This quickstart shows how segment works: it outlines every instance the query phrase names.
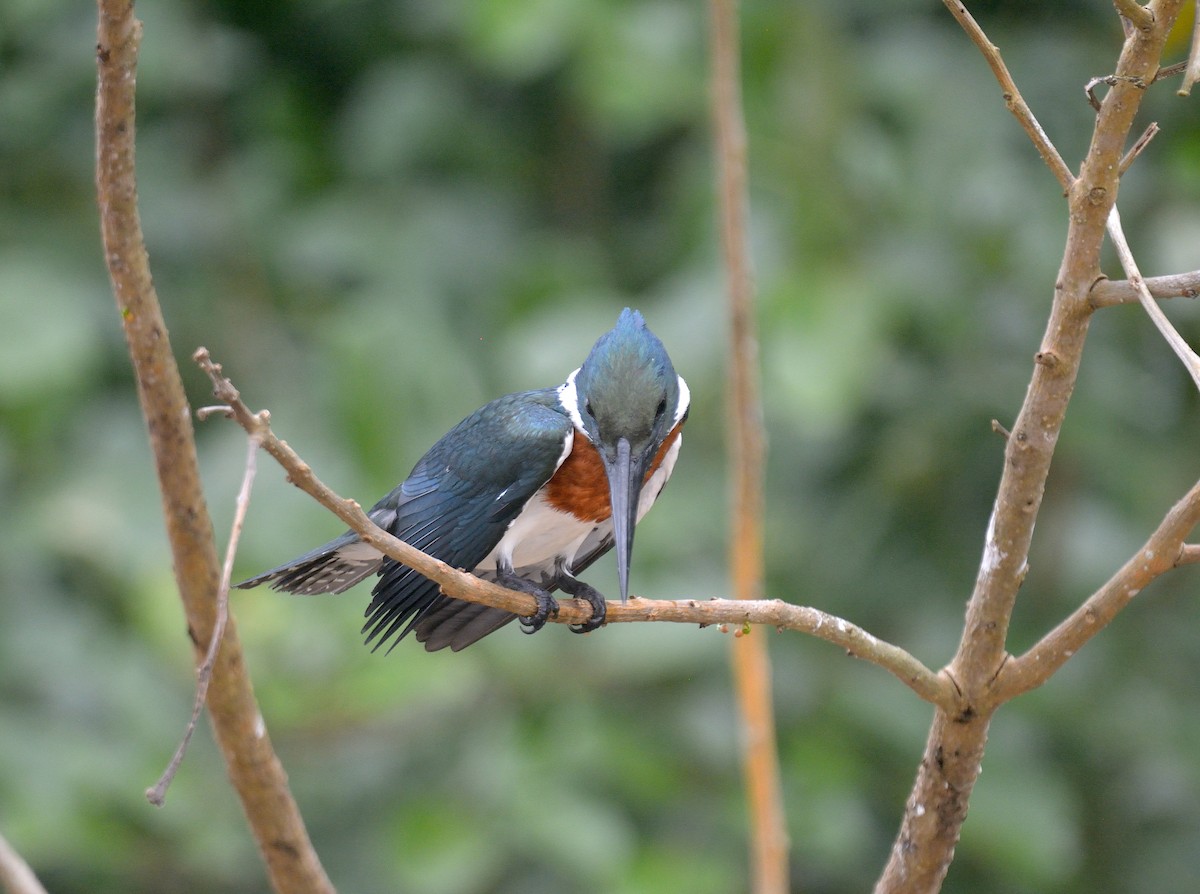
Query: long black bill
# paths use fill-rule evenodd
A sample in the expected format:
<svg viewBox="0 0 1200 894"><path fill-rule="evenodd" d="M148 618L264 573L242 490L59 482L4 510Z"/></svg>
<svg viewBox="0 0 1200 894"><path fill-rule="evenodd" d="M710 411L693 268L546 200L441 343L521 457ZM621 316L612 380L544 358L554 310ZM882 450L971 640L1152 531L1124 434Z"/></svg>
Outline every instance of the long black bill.
<svg viewBox="0 0 1200 894"><path fill-rule="evenodd" d="M626 438L620 438L617 442L616 457L612 463L606 463L606 470L610 486L610 495L621 599L622 603L627 602L629 569L641 487L641 471L633 467L630 444Z"/></svg>

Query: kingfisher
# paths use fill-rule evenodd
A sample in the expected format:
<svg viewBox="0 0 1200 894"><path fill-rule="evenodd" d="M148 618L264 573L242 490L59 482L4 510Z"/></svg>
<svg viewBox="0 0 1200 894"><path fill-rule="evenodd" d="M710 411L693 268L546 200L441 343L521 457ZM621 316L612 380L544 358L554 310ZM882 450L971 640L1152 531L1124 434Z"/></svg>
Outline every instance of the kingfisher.
<svg viewBox="0 0 1200 894"><path fill-rule="evenodd" d="M526 634L539 631L559 608L552 592L558 590L591 604L591 618L571 630L585 634L606 622L605 596L576 576L615 546L621 602L626 602L635 528L657 499L676 463L690 406L690 390L639 312L625 308L613 328L598 339L583 363L560 386L505 395L488 403L457 424L422 457L405 480L366 513L381 528L438 559L536 599L535 614L520 619ZM445 596L435 582L377 551L351 531L295 559L236 585L248 589L268 582L273 589L298 594L341 593L373 574L377 576L362 632L374 650L390 640L389 651L410 633L429 651L463 649L519 617L510 612Z"/></svg>

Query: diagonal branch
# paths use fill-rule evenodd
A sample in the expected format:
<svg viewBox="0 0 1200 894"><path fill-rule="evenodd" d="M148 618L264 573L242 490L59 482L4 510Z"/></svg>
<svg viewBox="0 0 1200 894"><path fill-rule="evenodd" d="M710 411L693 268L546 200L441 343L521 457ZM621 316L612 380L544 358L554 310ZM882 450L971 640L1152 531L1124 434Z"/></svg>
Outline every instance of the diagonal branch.
<svg viewBox="0 0 1200 894"><path fill-rule="evenodd" d="M1006 106L1017 119L1033 143L1039 154L1055 176L1066 193L1074 182L1075 177L1021 95L996 45L991 42L973 17L960 0L943 0L945 6L982 53L1000 86Z"/></svg>
<svg viewBox="0 0 1200 894"><path fill-rule="evenodd" d="M1006 701L1042 685L1080 649L1101 630L1147 586L1166 572L1200 558L1190 553L1184 541L1200 522L1200 483L1197 483L1170 511L1141 549L1131 557L1119 571L1076 610L1023 655L1007 662L998 676L995 686L995 698Z"/></svg>
<svg viewBox="0 0 1200 894"><path fill-rule="evenodd" d="M153 283L138 214L134 160L136 70L141 31L130 0L99 0L98 16L96 133L96 181L105 256L130 355L156 466L173 566L197 663L203 660L203 649L214 634L219 573L211 522L203 496L188 406ZM276 892L330 892L334 890L313 850L282 767L273 750L252 691L234 621L230 618L217 655L207 700L214 733Z"/></svg>
<svg viewBox="0 0 1200 894"><path fill-rule="evenodd" d="M10 894L47 894L46 890L37 878L33 871L21 856L11 846L1 834L0 836L0 889Z"/></svg>
<svg viewBox="0 0 1200 894"><path fill-rule="evenodd" d="M933 672L903 649L881 640L852 623L816 609L775 600L732 600L728 599L663 601L631 597L627 604L610 603L606 616L609 623L638 622L666 622L733 626L760 625L805 633L845 648L848 653L887 670L926 701L953 711L959 702L953 683L945 674ZM371 546L438 583L446 595L527 616L533 613L537 604L532 596L508 589L452 567L398 539L374 523L355 501L343 499L321 482L295 451L272 432L267 411L254 413L242 402L239 392L202 347L195 352L195 360L210 377L217 397L227 405L230 414L286 471L288 480L337 516ZM589 619L591 608L584 600L561 598L559 615L549 620L577 625Z"/></svg>

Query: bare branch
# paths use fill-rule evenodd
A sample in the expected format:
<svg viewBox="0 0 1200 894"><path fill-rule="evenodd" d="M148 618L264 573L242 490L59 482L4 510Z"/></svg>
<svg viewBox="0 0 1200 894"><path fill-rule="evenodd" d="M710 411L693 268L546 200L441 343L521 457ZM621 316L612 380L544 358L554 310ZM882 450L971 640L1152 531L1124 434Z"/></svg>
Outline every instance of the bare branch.
<svg viewBox="0 0 1200 894"><path fill-rule="evenodd" d="M1149 316L1190 374L1198 388L1200 388L1200 359L1178 332L1155 301L1146 287L1132 253L1125 238L1118 210L1115 204L1111 210L1107 225L1108 231L1129 281L1137 291L1138 299Z"/></svg>
<svg viewBox="0 0 1200 894"><path fill-rule="evenodd" d="M32 870L24 860L0 834L0 888L9 894L47 894L46 890L41 884Z"/></svg>
<svg viewBox="0 0 1200 894"><path fill-rule="evenodd" d="M1075 177L1023 99L996 46L991 42L960 0L943 0L944 4L970 38L982 52L1001 88L1005 104L1024 129L1042 158L1059 182L1065 194L1070 188Z"/></svg>
<svg viewBox="0 0 1200 894"><path fill-rule="evenodd" d="M996 680L994 694L997 700L1006 701L1043 684L1082 647L1101 630L1148 585L1160 576L1182 564L1200 560L1200 550L1183 543L1200 521L1200 483L1197 483L1171 510L1145 544L1118 572L1075 611L1022 656L1006 662Z"/></svg>
<svg viewBox="0 0 1200 894"><path fill-rule="evenodd" d="M1118 173L1123 176L1128 169L1136 159L1140 155L1159 132L1158 122L1151 122L1146 128L1142 134L1121 160Z"/></svg>
<svg viewBox="0 0 1200 894"><path fill-rule="evenodd" d="M730 541L730 564L735 598L745 600L761 598L764 577L763 528L764 427L757 369L757 344L754 317L755 300L747 244L747 217L748 211L746 134L740 94L739 36L737 0L712 0L710 42L713 126L716 154L721 236L726 269L730 330L729 386L726 399L733 508ZM770 663L765 636L734 639L731 658L735 688L742 725L743 766L750 817L752 889L757 894L784 894L789 890L788 837L782 796L772 694Z"/></svg>
<svg viewBox="0 0 1200 894"><path fill-rule="evenodd" d="M129 0L98 0L96 135L96 180L105 258L130 354L157 471L174 570L198 664L203 659L202 644L211 641L216 620L219 572L210 519L203 496L188 406L153 283L138 214L134 161L136 72L141 30ZM227 624L206 699L216 739L265 863L276 892L330 892L334 890L314 852L282 768L272 748L250 684L233 618Z"/></svg>
<svg viewBox="0 0 1200 894"><path fill-rule="evenodd" d="M1180 87L1176 94L1182 97L1189 96L1193 86L1200 78L1200 0L1195 0L1195 14L1193 24L1192 39L1188 58L1184 71L1184 76Z"/></svg>
<svg viewBox="0 0 1200 894"><path fill-rule="evenodd" d="M1200 270L1179 274L1145 278L1141 281L1154 299L1167 299L1179 297L1196 298L1200 293ZM1133 283L1127 280L1116 280L1100 279L1092 289L1089 298L1091 305L1097 308L1140 302L1140 289Z"/></svg>
<svg viewBox="0 0 1200 894"><path fill-rule="evenodd" d="M951 711L959 704L953 683L943 674L933 672L903 649L881 640L852 623L816 609L775 600L695 600L661 601L631 597L628 604L611 603L606 616L608 623L643 622L691 623L702 626L751 624L803 632L845 648L849 654L886 669L925 700ZM319 480L308 465L270 430L268 412L253 413L243 402L238 391L203 347L193 356L212 381L216 395L230 406L233 416L285 470L289 481L336 515L371 546L438 583L444 593L451 597L503 609L526 617L535 611L534 597L501 587L452 567L407 544L373 523L355 501L343 499ZM558 623L579 624L590 618L590 605L581 599L561 599L559 616L549 619Z"/></svg>
<svg viewBox="0 0 1200 894"><path fill-rule="evenodd" d="M1065 250L1056 279L1051 311L1024 401L1006 443L1004 466L959 647L946 672L961 689L963 709L956 713L937 710L900 829L875 892L937 892L950 865L981 764L991 718L997 706L992 686L1007 657L1005 645L1015 599L1026 574L1030 544L1055 449L1078 374L1092 307L1088 297L1100 275L1100 251L1109 211L1115 202L1123 147L1146 90L1141 88L1156 73L1166 36L1183 0L1157 0L1154 26L1148 33L1130 29L1110 91L1101 104L1089 149L1075 180L1025 107L997 50L957 1L944 2L984 54L1002 88L1007 103L1067 192L1069 217Z"/></svg>
<svg viewBox="0 0 1200 894"><path fill-rule="evenodd" d="M250 500L251 491L256 471L257 443L252 435L248 440L247 456L242 485L237 496L235 513L225 557L218 594L216 620L204 660L197 671L197 685L192 714L180 744L164 772L154 786L146 791L147 799L156 806L163 806L167 789L182 762L204 706L218 652L228 622L228 601L233 565Z"/></svg>
<svg viewBox="0 0 1200 894"><path fill-rule="evenodd" d="M1187 61L1159 68L1152 81L1154 83L1185 72L1187 68Z"/></svg>

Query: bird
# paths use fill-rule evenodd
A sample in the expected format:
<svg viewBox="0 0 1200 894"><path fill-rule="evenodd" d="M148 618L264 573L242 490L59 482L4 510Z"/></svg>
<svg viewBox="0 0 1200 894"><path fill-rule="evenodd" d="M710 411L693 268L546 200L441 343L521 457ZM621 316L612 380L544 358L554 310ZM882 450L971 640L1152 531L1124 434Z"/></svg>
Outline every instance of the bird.
<svg viewBox="0 0 1200 894"><path fill-rule="evenodd" d="M407 543L455 567L536 598L536 612L520 619L525 633L538 632L558 611L555 590L584 600L592 606L589 620L570 629L585 634L605 624L606 597L576 576L615 547L621 603L627 602L635 527L654 504L675 467L690 406L690 390L640 313L625 307L613 328L598 338L583 363L558 386L503 395L471 413L436 442L416 464L406 479L367 511L372 521ZM457 653L519 617L511 612L446 596L434 581L384 555L351 531L294 559L236 585L244 590L268 583L275 590L298 594L341 593L372 575L377 575L361 632L374 651L389 641L388 653L410 633L431 653L448 647Z"/></svg>

